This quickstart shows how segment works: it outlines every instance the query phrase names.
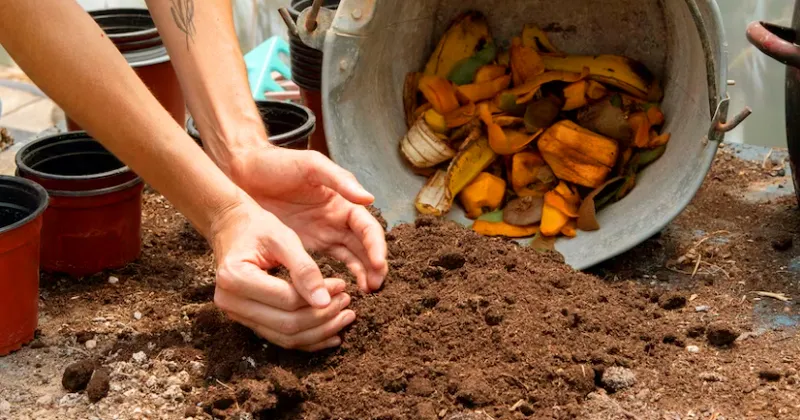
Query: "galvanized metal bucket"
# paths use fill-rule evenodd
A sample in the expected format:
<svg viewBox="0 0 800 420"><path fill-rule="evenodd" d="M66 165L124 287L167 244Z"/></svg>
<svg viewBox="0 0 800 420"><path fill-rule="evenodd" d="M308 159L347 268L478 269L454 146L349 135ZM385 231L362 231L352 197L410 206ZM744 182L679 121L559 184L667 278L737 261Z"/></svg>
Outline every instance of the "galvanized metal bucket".
<svg viewBox="0 0 800 420"><path fill-rule="evenodd" d="M726 122L728 108L725 37L717 4L712 0L564 0L556 2L541 0L409 0L399 1L343 0L336 12L320 10L315 31L301 35L306 43L324 45L323 92L326 131L332 159L353 173L376 198L376 204L390 225L413 221L418 216L412 202L425 180L407 170L398 151L398 141L406 132L402 100L403 81L407 72L420 70L448 23L459 13L472 8L486 13L496 39L510 39L527 22L547 29L553 43L565 52L591 54L621 54L643 62L666 82L663 108L668 118L667 130L673 136L665 156L644 171L631 195L599 213L600 231L579 233L577 238L557 241L556 248L573 268L583 269L627 251L663 229L686 207L704 180L725 131L734 127L746 114ZM447 217L465 224L471 223L458 208ZM310 17L301 13L298 28Z"/></svg>

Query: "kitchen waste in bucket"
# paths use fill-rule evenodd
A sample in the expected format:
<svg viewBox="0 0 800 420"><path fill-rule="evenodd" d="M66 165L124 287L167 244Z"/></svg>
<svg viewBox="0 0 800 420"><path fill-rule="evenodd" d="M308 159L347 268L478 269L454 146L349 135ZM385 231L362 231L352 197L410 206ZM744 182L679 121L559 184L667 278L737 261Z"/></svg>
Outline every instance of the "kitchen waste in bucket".
<svg viewBox="0 0 800 420"><path fill-rule="evenodd" d="M365 187L377 197L375 203L391 226L414 220L418 214L413 201L426 180L411 171L398 152L398 141L408 132L403 107L403 85L407 74L421 69L451 21L466 10L477 10L486 15L495 39L508 41L519 34L520 28L529 23L544 29L555 46L568 54L620 54L642 63L664 82L663 109L669 120L663 130L673 135L664 156L641 173L633 191L624 199L598 213L599 231L579 233L576 238L556 241L555 248L573 268L584 269L626 251L659 232L685 208L703 182L725 131L736 125L728 122L725 38L716 2L709 0L672 0L631 2L623 0L544 2L486 0L457 0L385 2L354 0L340 3L330 26L316 29L326 31L323 64L325 83L322 94L325 127L332 159L355 174ZM456 207L446 216L468 226L473 223Z"/></svg>

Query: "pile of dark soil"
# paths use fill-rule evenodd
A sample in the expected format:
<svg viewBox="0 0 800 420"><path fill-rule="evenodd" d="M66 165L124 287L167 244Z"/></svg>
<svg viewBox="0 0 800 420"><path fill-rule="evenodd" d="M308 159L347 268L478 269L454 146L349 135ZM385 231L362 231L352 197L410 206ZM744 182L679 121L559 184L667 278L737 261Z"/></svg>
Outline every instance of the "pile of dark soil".
<svg viewBox="0 0 800 420"><path fill-rule="evenodd" d="M403 418L436 419L441 414L480 409L497 419L535 414L537 418L575 418L585 397L600 386L616 392L618 387L601 382L605 370L614 366L635 370L643 366L655 366L684 349L687 328L678 328L666 311L680 309L686 301L673 295L660 299L659 293L628 282L611 285L591 276L575 272L552 257L504 240L482 237L452 223L423 218L414 225L403 225L388 233L391 270L383 291L366 297L357 293L351 306L358 315L357 321L345 334L343 347L329 354L307 356L267 347L247 330L228 322L216 309L208 308L194 314L193 344L206 352L209 380L219 382L200 403L208 413L219 416L245 411L264 418ZM321 264L327 275L349 276L340 264L322 259ZM693 327L702 334L704 325Z"/></svg>

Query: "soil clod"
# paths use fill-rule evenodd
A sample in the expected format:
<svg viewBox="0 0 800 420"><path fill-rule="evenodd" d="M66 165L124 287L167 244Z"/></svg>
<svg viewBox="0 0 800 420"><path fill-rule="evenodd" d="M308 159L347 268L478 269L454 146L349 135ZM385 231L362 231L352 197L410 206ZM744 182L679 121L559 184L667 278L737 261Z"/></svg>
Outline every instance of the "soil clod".
<svg viewBox="0 0 800 420"><path fill-rule="evenodd" d="M78 392L84 390L92 377L92 374L95 368L95 362L87 359L70 364L64 371L62 378L62 386L67 390L71 392Z"/></svg>
<svg viewBox="0 0 800 420"><path fill-rule="evenodd" d="M93 373L86 389L87 395L91 402L97 402L106 397L110 389L110 371L106 368L98 368Z"/></svg>
<svg viewBox="0 0 800 420"><path fill-rule="evenodd" d="M771 244L773 248L777 251L782 252L787 251L792 248L793 244L793 239L791 235L787 234L783 234L775 238L774 238Z"/></svg>
<svg viewBox="0 0 800 420"><path fill-rule="evenodd" d="M684 295L676 293L667 293L659 298L659 305L662 309L667 310L675 310L683 308L686 305L687 301L686 297Z"/></svg>
<svg viewBox="0 0 800 420"><path fill-rule="evenodd" d="M455 396L458 401L468 407L475 407L487 405L492 402L491 393L491 389L485 379L478 374L474 374L461 379L460 383L458 384Z"/></svg>
<svg viewBox="0 0 800 420"><path fill-rule="evenodd" d="M706 337L709 343L718 347L727 347L732 345L741 334L738 330L729 324L723 322L719 323L715 323L708 326L706 330Z"/></svg>
<svg viewBox="0 0 800 420"><path fill-rule="evenodd" d="M759 371L758 375L760 379L770 382L776 382L780 380L783 376L781 372L777 370L773 369L764 369Z"/></svg>
<svg viewBox="0 0 800 420"><path fill-rule="evenodd" d="M462 252L455 250L447 251L439 255L432 265L437 267L441 267L448 270L455 270L463 267L466 262L465 256Z"/></svg>

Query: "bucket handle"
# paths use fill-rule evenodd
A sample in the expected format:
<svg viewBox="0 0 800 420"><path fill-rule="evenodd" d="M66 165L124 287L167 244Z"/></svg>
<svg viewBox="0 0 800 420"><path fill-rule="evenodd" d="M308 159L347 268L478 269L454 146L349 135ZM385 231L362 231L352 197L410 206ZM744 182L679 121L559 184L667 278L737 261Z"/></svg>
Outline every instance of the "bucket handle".
<svg viewBox="0 0 800 420"><path fill-rule="evenodd" d="M749 42L765 54L778 61L791 67L800 68L800 47L796 43L798 35L794 29L760 21L756 21L749 24L746 31L746 35Z"/></svg>

